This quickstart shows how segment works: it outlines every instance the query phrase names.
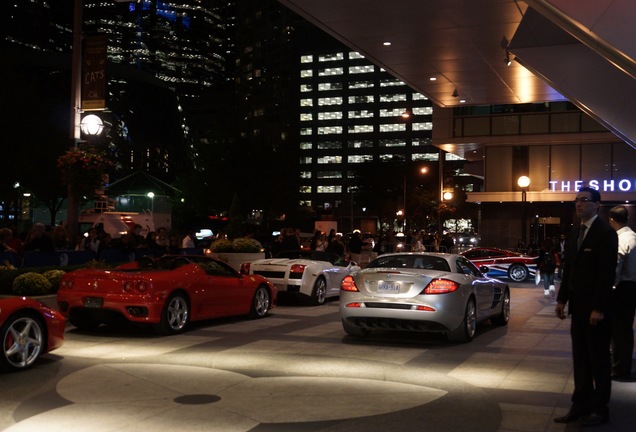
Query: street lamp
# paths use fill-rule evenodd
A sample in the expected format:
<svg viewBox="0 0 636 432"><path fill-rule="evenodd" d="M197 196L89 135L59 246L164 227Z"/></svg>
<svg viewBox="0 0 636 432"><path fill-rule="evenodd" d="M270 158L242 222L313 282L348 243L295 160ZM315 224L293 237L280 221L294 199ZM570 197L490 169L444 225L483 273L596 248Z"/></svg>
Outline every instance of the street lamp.
<svg viewBox="0 0 636 432"><path fill-rule="evenodd" d="M147 196L150 200L151 208L150 207L151 214L154 214L154 196L155 196L154 192L149 192L148 191Z"/></svg>
<svg viewBox="0 0 636 432"><path fill-rule="evenodd" d="M100 117L94 114L89 114L82 119L80 124L80 128L83 134L90 136L96 136L100 135L104 128L103 122Z"/></svg>
<svg viewBox="0 0 636 432"><path fill-rule="evenodd" d="M407 222L406 215L408 214L407 211L407 176L406 173L403 177L403 211L402 215L404 216L403 225L403 230L406 234ZM427 174L428 172L428 167L425 166L420 168L419 173L422 174Z"/></svg>
<svg viewBox="0 0 636 432"><path fill-rule="evenodd" d="M522 188L522 204L521 227L521 239L525 247L526 241L526 197L527 189L530 184L530 178L526 176L519 176L517 183L520 188Z"/></svg>

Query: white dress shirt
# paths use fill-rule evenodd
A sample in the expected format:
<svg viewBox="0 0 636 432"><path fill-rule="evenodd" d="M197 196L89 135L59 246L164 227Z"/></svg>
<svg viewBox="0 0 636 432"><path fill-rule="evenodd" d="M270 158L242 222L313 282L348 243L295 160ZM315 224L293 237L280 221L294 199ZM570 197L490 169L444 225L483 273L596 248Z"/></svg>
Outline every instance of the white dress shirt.
<svg viewBox="0 0 636 432"><path fill-rule="evenodd" d="M636 234L630 227L626 226L617 231L618 239L618 256L616 272L615 286L622 281L629 281L636 282L636 251Z"/></svg>

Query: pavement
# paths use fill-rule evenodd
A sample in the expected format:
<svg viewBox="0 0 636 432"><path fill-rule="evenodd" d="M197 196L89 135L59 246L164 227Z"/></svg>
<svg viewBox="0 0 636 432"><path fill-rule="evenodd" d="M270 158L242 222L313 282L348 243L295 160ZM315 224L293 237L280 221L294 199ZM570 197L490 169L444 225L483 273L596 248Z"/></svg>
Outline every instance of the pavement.
<svg viewBox="0 0 636 432"><path fill-rule="evenodd" d="M575 431L581 428L577 422L566 425L554 424L552 418L567 413L573 385L568 318L562 322L554 316L554 299L544 297L542 288L531 283L511 284L512 319L507 327L480 324L476 338L468 344L452 344L440 336L411 333L372 332L366 339L351 338L343 332L339 319L337 299L319 307L303 306L287 300L262 320L224 319L197 324L181 336L161 337L138 327L114 328L103 327L93 332L80 332L68 326L65 346L43 357L33 370L0 375L0 429L10 432L35 431L210 431L299 432L442 431L449 432ZM597 431L633 431L636 423L636 383L613 383L610 423L593 428Z"/></svg>

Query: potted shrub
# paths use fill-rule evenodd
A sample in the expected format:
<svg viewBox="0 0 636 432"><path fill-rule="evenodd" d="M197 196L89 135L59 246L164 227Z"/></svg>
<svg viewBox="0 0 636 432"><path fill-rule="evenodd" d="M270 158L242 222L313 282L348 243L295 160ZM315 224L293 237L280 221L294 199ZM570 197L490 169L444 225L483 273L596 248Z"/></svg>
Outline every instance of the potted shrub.
<svg viewBox="0 0 636 432"><path fill-rule="evenodd" d="M233 240L223 239L219 239L213 242L210 247L210 255L227 263L239 272L242 263L253 261L259 259L265 258L264 250L261 244L257 240L249 238L237 238Z"/></svg>

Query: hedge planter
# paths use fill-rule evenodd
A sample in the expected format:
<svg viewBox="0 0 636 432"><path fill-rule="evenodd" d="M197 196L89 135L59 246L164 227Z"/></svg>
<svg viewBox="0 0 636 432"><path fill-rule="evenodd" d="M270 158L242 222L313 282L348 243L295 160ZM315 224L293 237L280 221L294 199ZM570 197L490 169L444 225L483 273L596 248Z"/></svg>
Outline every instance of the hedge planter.
<svg viewBox="0 0 636 432"><path fill-rule="evenodd" d="M223 252L210 252L209 255L222 261L227 263L233 268L238 271L240 271L240 267L242 263L249 262L265 258L265 252L251 253Z"/></svg>

